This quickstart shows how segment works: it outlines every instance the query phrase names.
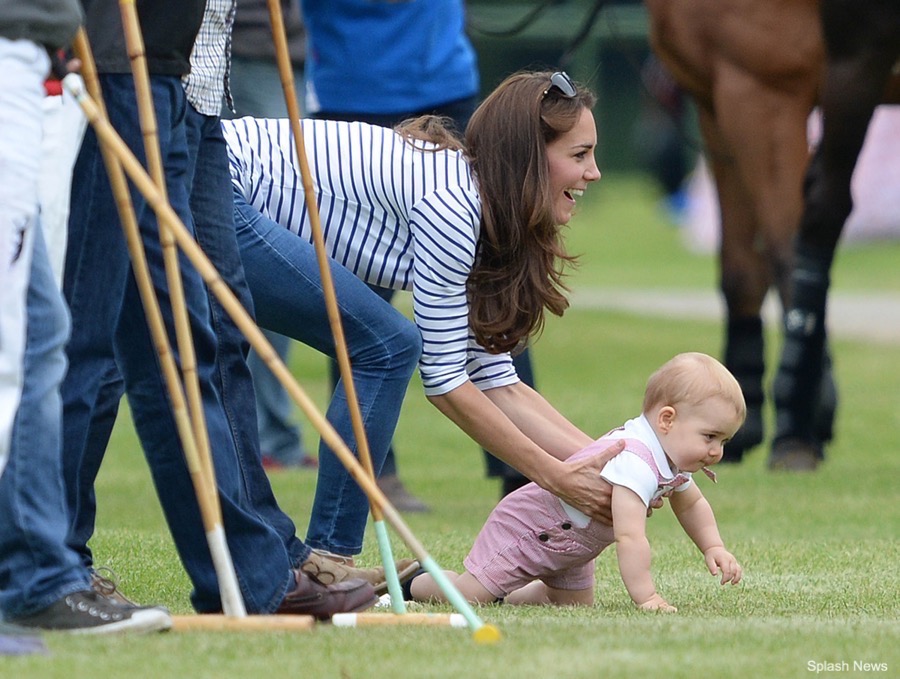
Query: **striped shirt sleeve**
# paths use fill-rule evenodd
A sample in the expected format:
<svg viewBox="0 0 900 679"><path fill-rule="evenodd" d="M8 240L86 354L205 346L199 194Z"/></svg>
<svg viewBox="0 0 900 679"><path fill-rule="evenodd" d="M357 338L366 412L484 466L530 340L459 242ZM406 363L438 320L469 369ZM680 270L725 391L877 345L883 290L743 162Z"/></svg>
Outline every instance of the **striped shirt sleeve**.
<svg viewBox="0 0 900 679"><path fill-rule="evenodd" d="M478 346L469 330L466 283L475 260L480 214L478 195L473 190L448 189L436 190L418 203L412 211L411 220L415 251L413 298L414 319L423 337L423 353L420 362L420 371L426 395L440 395L453 390L469 379L481 390L518 382L509 354L491 355Z"/></svg>

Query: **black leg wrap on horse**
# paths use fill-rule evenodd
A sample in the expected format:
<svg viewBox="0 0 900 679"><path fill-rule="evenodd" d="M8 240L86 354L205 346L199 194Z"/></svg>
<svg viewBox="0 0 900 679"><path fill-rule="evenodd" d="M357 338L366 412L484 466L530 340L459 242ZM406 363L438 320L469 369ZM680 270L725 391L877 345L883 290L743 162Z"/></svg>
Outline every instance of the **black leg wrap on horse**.
<svg viewBox="0 0 900 679"><path fill-rule="evenodd" d="M763 387L764 367L764 347L763 324L760 317L750 318L728 319L724 361L725 366L733 373L741 388L747 405L747 417L744 424L730 441L725 445L722 462L740 462L745 452L760 444L763 439L763 415L764 391Z"/></svg>
<svg viewBox="0 0 900 679"><path fill-rule="evenodd" d="M832 361L826 338L826 345L823 360L822 375L817 410L814 422L814 432L817 439L823 443L830 442L834 436L834 423L838 406L838 398L837 387L834 376Z"/></svg>
<svg viewBox="0 0 900 679"><path fill-rule="evenodd" d="M778 370L773 387L776 410L776 447L780 439L796 439L817 446L817 454L821 457L821 443L816 434L815 420L818 410L826 343L825 316L831 258L831 253L816 252L809 248L798 247L792 279L792 303L784 318L784 345Z"/></svg>

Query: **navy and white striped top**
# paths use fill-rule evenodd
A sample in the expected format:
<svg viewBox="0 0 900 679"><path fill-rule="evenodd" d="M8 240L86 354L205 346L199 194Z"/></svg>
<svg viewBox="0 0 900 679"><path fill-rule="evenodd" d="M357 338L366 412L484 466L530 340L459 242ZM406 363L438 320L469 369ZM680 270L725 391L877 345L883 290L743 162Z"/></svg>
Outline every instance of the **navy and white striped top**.
<svg viewBox="0 0 900 679"><path fill-rule="evenodd" d="M426 142L411 143L390 129L364 124L307 119L302 124L308 164L317 200L321 225L329 255L365 281L386 288L412 290L414 318L423 338L423 352L419 367L426 394L441 395L461 386L468 378L482 390L518 382L509 354L489 355L475 341L468 327L466 282L474 262L480 227L481 201L467 162L460 151L436 150ZM229 151L233 184L247 202L274 221L312 242L302 182L288 120L246 118L221 122Z"/></svg>

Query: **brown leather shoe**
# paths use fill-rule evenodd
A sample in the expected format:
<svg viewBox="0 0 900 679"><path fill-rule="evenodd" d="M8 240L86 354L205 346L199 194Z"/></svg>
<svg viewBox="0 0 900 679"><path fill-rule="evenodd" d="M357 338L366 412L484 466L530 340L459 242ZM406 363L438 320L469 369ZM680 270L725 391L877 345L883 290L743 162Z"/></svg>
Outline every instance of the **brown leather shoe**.
<svg viewBox="0 0 900 679"><path fill-rule="evenodd" d="M351 579L360 579L364 580L373 586L376 594L380 596L388 591L384 567L361 568L347 563L353 558L318 552L314 549L308 558L300 567L302 571L311 576L319 582L328 585L342 582ZM396 561L395 567L397 571L400 584L405 583L419 569L420 565L418 561L413 559L401 559Z"/></svg>
<svg viewBox="0 0 900 679"><path fill-rule="evenodd" d="M359 579L348 579L336 584L324 585L312 576L298 568L292 570L296 586L288 592L276 612L277 614L310 615L320 620L328 620L336 613L361 611L374 606L378 599L372 586L366 581Z"/></svg>

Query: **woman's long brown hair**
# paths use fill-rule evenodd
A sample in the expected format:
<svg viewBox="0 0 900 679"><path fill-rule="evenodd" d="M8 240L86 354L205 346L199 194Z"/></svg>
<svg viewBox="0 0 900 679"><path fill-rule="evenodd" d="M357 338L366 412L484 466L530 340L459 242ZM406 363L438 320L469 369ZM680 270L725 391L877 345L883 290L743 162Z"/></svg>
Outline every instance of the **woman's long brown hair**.
<svg viewBox="0 0 900 679"><path fill-rule="evenodd" d="M578 86L575 97L567 97L550 85L551 72L542 72L520 72L509 77L494 90L475 111L466 129L464 146L447 127L447 121L431 116L407 121L396 128L409 139L423 139L436 143L438 148L464 149L476 180L482 204L481 231L476 261L468 279L469 324L479 344L494 354L514 350L543 329L545 309L558 316L569 306L563 281L565 265L576 259L567 253L554 217L546 146L573 128L585 108L592 109L595 101L594 94Z"/></svg>
<svg viewBox="0 0 900 679"><path fill-rule="evenodd" d="M468 280L469 320L477 341L489 351L498 353L515 349L543 329L545 310L560 316L568 306L563 280L565 265L575 260L567 253L553 214L554 197L550 193L549 165L546 146L573 128L585 108L592 109L595 101L593 94L579 87L571 99L550 86L551 72L521 72L509 77L488 96L471 118L465 134L467 153L477 182L482 203L481 234L477 259Z"/></svg>

